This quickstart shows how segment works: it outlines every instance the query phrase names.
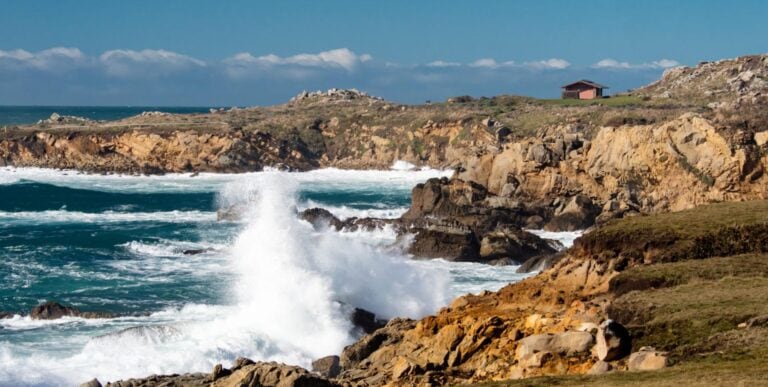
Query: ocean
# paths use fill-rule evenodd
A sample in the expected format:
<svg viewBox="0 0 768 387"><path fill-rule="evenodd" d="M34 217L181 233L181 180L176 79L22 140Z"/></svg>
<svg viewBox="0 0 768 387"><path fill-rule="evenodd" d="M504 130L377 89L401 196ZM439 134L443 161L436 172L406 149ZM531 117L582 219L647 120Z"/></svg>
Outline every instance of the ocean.
<svg viewBox="0 0 768 387"><path fill-rule="evenodd" d="M395 171L347 171L328 169L299 173L270 171L240 174L174 174L155 176L92 175L73 171L0 167L0 311L26 312L41 302L52 300L87 311L106 311L125 316L108 319L63 318L46 322L21 316L0 320L0 386L42 386L75 385L95 377L103 382L159 374L210 371L217 362L229 366L239 355L257 360L273 360L309 367L311 360L339 352L358 337L346 317L352 307L361 307L385 318L404 316L417 318L434 313L458 295L496 289L525 277L511 267L494 267L481 264L410 260L397 245L393 230L384 229L371 232L318 231L296 217L296 211L319 205L342 218L355 216L398 217L409 207L411 187L431 177L446 176L448 172L429 169L414 171L401 162ZM239 207L243 218L236 221L217 221L217 209ZM551 233L546 235L569 244L579 233ZM187 255L184 250L202 250L201 254Z"/></svg>
<svg viewBox="0 0 768 387"><path fill-rule="evenodd" d="M82 117L94 120L117 120L137 115L147 111L158 111L177 114L204 113L208 113L212 107L170 107L148 106L4 106L0 105L0 126L33 124L40 120L49 118L54 112L60 115L75 116Z"/></svg>

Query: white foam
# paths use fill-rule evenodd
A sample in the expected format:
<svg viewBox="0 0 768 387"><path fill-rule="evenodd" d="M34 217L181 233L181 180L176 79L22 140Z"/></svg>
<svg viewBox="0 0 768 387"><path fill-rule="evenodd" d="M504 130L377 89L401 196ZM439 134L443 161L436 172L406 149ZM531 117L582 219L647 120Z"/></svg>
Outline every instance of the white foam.
<svg viewBox="0 0 768 387"><path fill-rule="evenodd" d="M215 262L234 274L229 304L225 305L189 305L179 309L170 309L147 317L97 320L67 319L45 324L63 324L60 329L68 329L66 339L57 341L57 351L47 351L28 347L22 342L0 345L0 385L74 385L94 377L103 381L150 375L210 370L217 362L229 366L236 357L244 356L259 360L274 360L308 367L312 359L339 352L355 339L347 316L352 306L371 310L381 317L406 316L417 318L435 311L451 299L447 273L439 267L425 268L413 267L405 256L330 230L318 232L295 216L297 180L294 174L267 172L241 179L226 189L229 195L249 198L252 207L246 217L246 225L234 244ZM141 258L126 262L145 272L196 259L211 259L204 256L162 258L176 242L160 241L155 247L130 243L124 246ZM36 322L16 319L14 323L34 331ZM94 324L96 330L79 331L76 324ZM168 327L123 331L138 325L163 326ZM122 266L120 272L131 271Z"/></svg>
<svg viewBox="0 0 768 387"><path fill-rule="evenodd" d="M343 220L355 217L362 218L396 219L403 215L408 209L408 207L397 207L389 208L382 206L384 208L367 208L363 209L350 207L345 205L337 206L327 205L310 200L298 206L301 211L309 208L320 207L326 209L339 219Z"/></svg>
<svg viewBox="0 0 768 387"><path fill-rule="evenodd" d="M583 230L566 232L556 232L541 230L535 230L531 229L526 231L530 232L544 239L556 240L562 244L564 248L568 248L572 246L575 239L581 236L584 232Z"/></svg>
<svg viewBox="0 0 768 387"><path fill-rule="evenodd" d="M75 223L112 223L135 222L193 223L208 222L213 222L217 220L216 212L196 211L173 211L151 212L122 212L108 211L97 213L91 213L61 210L48 210L46 211L26 211L12 212L0 211L0 222L12 222L19 224Z"/></svg>
<svg viewBox="0 0 768 387"><path fill-rule="evenodd" d="M0 167L0 184L12 184L23 180L73 188L84 188L109 192L217 192L229 183L272 172L268 171L231 174L213 173L174 173L150 176L115 174L90 174L72 170L58 170L39 168L26 168ZM432 177L451 176L451 171L425 168L418 171L398 170L383 171L373 170L343 170L332 168L328 168L305 172L291 173L295 179L306 186L336 186L347 187L351 185L359 186L384 187L391 189L410 189L414 185Z"/></svg>
<svg viewBox="0 0 768 387"><path fill-rule="evenodd" d="M396 160L390 168L391 170L402 171L411 171L416 169L416 167L414 164L401 160Z"/></svg>

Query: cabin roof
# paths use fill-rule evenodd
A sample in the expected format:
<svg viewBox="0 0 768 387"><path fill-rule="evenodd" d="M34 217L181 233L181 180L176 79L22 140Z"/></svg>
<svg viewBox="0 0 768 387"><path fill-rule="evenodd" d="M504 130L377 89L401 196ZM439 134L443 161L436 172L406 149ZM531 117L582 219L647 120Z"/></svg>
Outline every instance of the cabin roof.
<svg viewBox="0 0 768 387"><path fill-rule="evenodd" d="M608 87L592 81L583 79L578 81L562 86L562 88L566 88L579 84L586 84L586 85L594 87L594 88L607 89Z"/></svg>

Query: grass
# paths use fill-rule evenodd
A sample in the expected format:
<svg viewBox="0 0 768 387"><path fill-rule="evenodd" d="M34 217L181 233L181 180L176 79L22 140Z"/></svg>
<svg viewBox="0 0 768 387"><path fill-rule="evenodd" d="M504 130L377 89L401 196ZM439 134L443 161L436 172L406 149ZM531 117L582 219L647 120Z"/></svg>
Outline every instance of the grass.
<svg viewBox="0 0 768 387"><path fill-rule="evenodd" d="M638 96L620 95L607 98L589 100L571 99L539 99L535 101L540 104L550 106L584 106L599 105L613 107L637 106L645 104L645 101Z"/></svg>
<svg viewBox="0 0 768 387"><path fill-rule="evenodd" d="M671 387L690 386L726 386L730 387L768 385L768 363L764 360L768 352L760 349L736 360L710 359L696 361L652 372L629 372L611 373L599 376L573 376L543 377L520 380L479 384L475 386L494 387L508 386L512 387L584 386L604 387L623 386L667 386Z"/></svg>
<svg viewBox="0 0 768 387"><path fill-rule="evenodd" d="M701 258L733 255L752 252L768 252L768 200L718 203L678 212L648 216L639 216L612 221L578 239L574 247L588 254L602 255L606 258L621 256L637 262L666 262L692 258Z"/></svg>

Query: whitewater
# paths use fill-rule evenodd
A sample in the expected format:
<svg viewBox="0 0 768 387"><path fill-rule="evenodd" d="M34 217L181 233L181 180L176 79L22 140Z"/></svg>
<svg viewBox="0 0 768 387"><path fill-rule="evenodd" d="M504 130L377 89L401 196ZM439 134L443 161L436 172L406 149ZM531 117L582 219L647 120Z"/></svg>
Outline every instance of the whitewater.
<svg viewBox="0 0 768 387"><path fill-rule="evenodd" d="M0 320L0 386L75 385L97 376L102 382L158 374L210 371L215 364L231 365L238 356L308 366L316 358L338 353L362 334L350 324L348 316L355 307L372 311L382 318L400 316L419 318L437 311L458 295L496 289L525 277L510 267L493 267L479 264L412 260L395 245L396 234L390 229L350 232L316 229L295 215L304 208L323 207L340 217L399 217L409 206L412 186L429 178L450 175L446 170L417 170L401 162L388 171L349 171L329 169L298 173L272 171L238 174L173 174L162 176L97 175L29 168L0 168L0 311L26 311L42 301L54 300L88 311L108 311L125 316L108 319L63 318L44 322L19 316ZM239 221L217 221L217 210L234 206L242 211ZM540 234L569 245L578 233Z"/></svg>

